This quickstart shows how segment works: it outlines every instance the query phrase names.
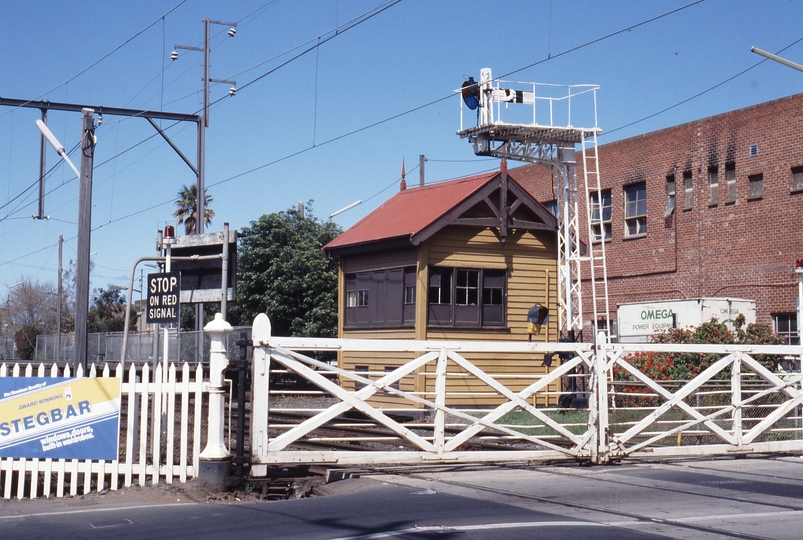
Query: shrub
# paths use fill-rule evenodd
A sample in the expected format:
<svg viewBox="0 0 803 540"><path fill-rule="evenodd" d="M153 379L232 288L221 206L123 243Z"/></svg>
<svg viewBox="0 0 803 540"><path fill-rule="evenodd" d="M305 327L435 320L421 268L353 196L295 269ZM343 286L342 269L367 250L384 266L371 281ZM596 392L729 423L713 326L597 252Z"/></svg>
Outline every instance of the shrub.
<svg viewBox="0 0 803 540"><path fill-rule="evenodd" d="M715 317L697 327L674 329L657 333L653 338L653 343L673 344L783 344L784 340L773 332L767 325L751 323L744 328L744 318L741 314L735 321L735 329L730 331L724 323L719 323ZM650 351L632 354L624 359L629 363L654 381L683 381L692 379L721 358L721 354L687 353L662 353ZM777 355L758 355L753 358L772 372L777 369L782 357ZM614 379L621 381L633 380L623 368L616 367L614 371ZM641 397L637 398L625 398L622 403L626 405L645 404L652 399ZM620 392L635 394L645 392L642 387L634 384L619 389ZM730 369L723 369L713 379L726 379L730 377Z"/></svg>

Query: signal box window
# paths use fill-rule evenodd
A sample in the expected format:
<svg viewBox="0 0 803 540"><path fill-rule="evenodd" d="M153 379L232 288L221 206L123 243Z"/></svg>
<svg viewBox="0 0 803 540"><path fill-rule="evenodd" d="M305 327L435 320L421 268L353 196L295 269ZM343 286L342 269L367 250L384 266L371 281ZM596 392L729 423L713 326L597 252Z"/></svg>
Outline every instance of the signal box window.
<svg viewBox="0 0 803 540"><path fill-rule="evenodd" d="M379 328L413 326L415 313L415 267L383 269L345 274L345 307L344 328L364 327Z"/></svg>
<svg viewBox="0 0 803 540"><path fill-rule="evenodd" d="M428 325L435 326L476 327L501 327L505 325L505 304L506 272L502 270L469 269L445 267L430 267L429 290Z"/></svg>

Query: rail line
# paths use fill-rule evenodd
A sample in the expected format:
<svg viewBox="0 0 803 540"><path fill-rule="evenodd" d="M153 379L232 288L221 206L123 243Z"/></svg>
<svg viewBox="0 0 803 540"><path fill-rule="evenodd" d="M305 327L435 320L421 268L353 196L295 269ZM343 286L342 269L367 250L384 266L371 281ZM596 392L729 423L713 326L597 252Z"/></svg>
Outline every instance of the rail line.
<svg viewBox="0 0 803 540"><path fill-rule="evenodd" d="M371 427L375 425L372 421L358 418L340 416L335 418L327 425L316 428L310 433L321 438L309 440L297 441L293 445L320 448L325 447L344 450L358 449L363 450L383 451L390 447L397 448L402 447L413 450L418 449L413 443L398 436L389 430L351 425L361 423ZM311 418L307 415L281 412L277 413L271 412L269 425L274 429L291 427ZM513 446L484 441L473 441L469 443L475 450L516 450ZM460 433L460 429L446 427L444 431L448 434ZM486 430L477 433L477 437L486 436L490 437L496 435ZM346 443L342 441L351 441Z"/></svg>
<svg viewBox="0 0 803 540"><path fill-rule="evenodd" d="M390 474L426 482L434 487L439 484L457 488L474 490L505 498L532 501L559 508L568 508L612 516L614 520L602 520L595 518L591 521L618 526L627 526L629 522L615 521L622 518L636 522L648 524L659 524L671 528L692 530L724 537L754 540L768 540L765 536L733 531L690 522L701 518L662 518L638 512L626 511L568 500L552 496L542 496L518 492L498 487L479 484L473 482L429 477L434 472L469 470L478 471L481 467L471 466L462 467L402 468L392 468L373 472ZM764 494L740 492L739 496L678 487L660 486L592 475L582 475L582 481L603 484L636 487L640 489L692 496L730 503L750 504L790 512L803 512L803 499L799 505L768 500ZM561 471L564 467L543 463L536 469L538 473L567 478L577 476ZM696 471L721 476L726 480L726 471L700 466L696 466ZM518 466L507 464L492 467L498 469L533 470L531 466L524 464ZM781 480L778 476L754 473L743 473L754 477ZM661 466L680 467L672 462L661 462ZM721 490L728 489L725 483L716 487ZM566 515L558 509L552 512L559 515ZM539 507L539 511L546 511L543 507ZM602 490L608 494L611 490Z"/></svg>

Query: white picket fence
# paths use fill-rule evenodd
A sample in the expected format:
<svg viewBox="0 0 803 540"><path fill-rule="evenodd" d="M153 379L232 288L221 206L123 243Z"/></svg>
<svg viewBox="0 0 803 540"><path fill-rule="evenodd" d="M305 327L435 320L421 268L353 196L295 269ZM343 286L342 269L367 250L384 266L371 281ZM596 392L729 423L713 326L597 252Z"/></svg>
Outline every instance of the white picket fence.
<svg viewBox="0 0 803 540"><path fill-rule="evenodd" d="M105 489L115 490L135 484L184 482L197 476L201 446L202 428L206 423L202 416L204 395L207 391L202 366L192 369L185 363L178 370L175 364L170 364L165 378L162 364L152 371L147 364L139 368L131 364L125 377L122 369L119 365L113 370L106 364L99 375L94 365L89 370L89 377L115 377L122 380L121 395L121 412L118 459L111 461L0 458L0 492L3 498L30 498L84 494ZM71 377L70 367L18 365L11 367L3 363L0 367L0 377ZM84 376L80 366L76 376Z"/></svg>

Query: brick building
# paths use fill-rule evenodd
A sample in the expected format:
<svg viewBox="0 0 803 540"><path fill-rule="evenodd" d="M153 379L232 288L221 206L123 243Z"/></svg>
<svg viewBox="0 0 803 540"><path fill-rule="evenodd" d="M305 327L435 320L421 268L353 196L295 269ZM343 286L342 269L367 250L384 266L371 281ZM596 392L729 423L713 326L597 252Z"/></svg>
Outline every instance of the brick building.
<svg viewBox="0 0 803 540"><path fill-rule="evenodd" d="M616 321L616 306L623 303L724 296L756 300L757 322L771 324L775 331L797 339L796 317L797 277L794 272L795 257L803 255L803 94L800 94L599 146L599 161L602 189L602 223L596 223L594 236L605 236L612 323ZM511 169L511 176L549 208L556 196L547 169L536 164ZM591 311L589 286L584 282L584 311ZM582 161L578 153L578 186L582 186ZM592 314L584 313L584 329L590 330ZM578 208L585 209L585 199L581 189ZM581 230L586 227L581 209Z"/></svg>

